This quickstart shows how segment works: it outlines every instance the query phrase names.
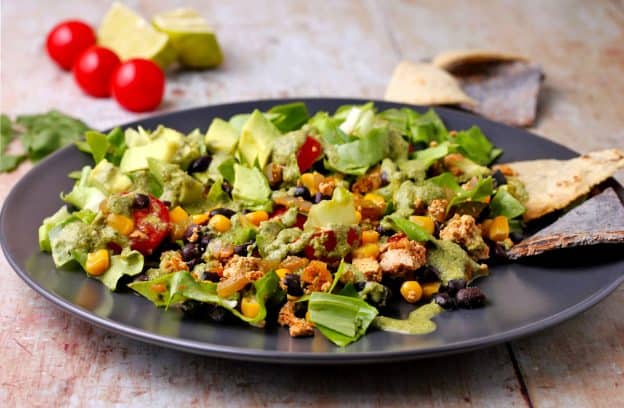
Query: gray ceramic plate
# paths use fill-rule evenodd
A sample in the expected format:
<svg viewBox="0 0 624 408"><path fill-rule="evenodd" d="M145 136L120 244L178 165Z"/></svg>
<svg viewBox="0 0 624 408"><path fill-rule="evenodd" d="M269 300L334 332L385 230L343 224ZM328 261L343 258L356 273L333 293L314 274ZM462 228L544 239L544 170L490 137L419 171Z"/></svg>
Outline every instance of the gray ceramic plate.
<svg viewBox="0 0 624 408"><path fill-rule="evenodd" d="M377 362L420 358L466 351L510 340L552 326L585 310L604 298L624 280L624 260L621 255L621 247L605 247L562 252L523 263L493 266L491 276L478 283L490 300L489 306L478 310L464 310L442 314L436 318L438 330L426 336L411 336L382 332L373 332L346 348L335 347L320 335L305 339L291 339L285 329L264 330L234 325L225 326L187 319L178 311L157 309L146 300L129 292L111 293L97 281L88 278L79 270L57 270L48 254L40 253L37 242L37 229L42 219L56 211L61 204L58 192L70 190L72 181L66 177L69 172L89 163L89 158L72 146L58 152L37 166L19 181L7 198L0 217L0 235L3 250L9 262L21 278L37 292L64 310L97 326L143 341L196 353L236 359L282 363L299 363L320 364ZM450 129L464 129L477 124L495 144L505 150L503 161L542 158L569 158L575 155L573 151L521 130L494 123L467 113L439 108L438 112ZM158 116L126 125L154 128L160 123L186 132L198 128L205 130L214 117L229 117L234 114L249 112L256 108L263 110L287 100L266 100L206 107ZM332 111L340 105L365 102L361 100L333 99L305 99L310 111L326 110ZM377 101L379 110L399 105Z"/></svg>

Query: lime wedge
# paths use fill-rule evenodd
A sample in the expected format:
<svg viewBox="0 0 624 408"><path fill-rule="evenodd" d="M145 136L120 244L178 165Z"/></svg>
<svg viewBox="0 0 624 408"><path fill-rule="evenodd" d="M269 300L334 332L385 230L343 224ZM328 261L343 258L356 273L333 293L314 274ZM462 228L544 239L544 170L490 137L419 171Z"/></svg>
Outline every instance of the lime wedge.
<svg viewBox="0 0 624 408"><path fill-rule="evenodd" d="M132 58L145 58L154 61L164 69L176 60L176 54L167 35L155 29L151 24L124 5L118 3L114 3L104 17L98 31L98 43L115 51L122 61Z"/></svg>
<svg viewBox="0 0 624 408"><path fill-rule="evenodd" d="M177 9L154 16L152 21L155 27L169 36L172 45L178 55L179 62L184 66L197 69L214 67L220 64L223 58L220 47L215 34L207 23L195 10L189 9Z"/></svg>

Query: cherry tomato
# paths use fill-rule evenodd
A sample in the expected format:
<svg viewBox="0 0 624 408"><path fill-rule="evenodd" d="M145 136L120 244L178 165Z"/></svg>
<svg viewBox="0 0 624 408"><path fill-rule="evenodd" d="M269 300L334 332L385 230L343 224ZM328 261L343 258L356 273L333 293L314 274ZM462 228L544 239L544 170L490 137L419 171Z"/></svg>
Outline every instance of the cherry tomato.
<svg viewBox="0 0 624 408"><path fill-rule="evenodd" d="M113 76L111 85L113 96L121 106L130 111L137 112L151 111L159 106L163 97L165 85L165 77L163 72L160 67L150 60L137 58L126 61L118 67Z"/></svg>
<svg viewBox="0 0 624 408"><path fill-rule="evenodd" d="M305 172L312 167L315 162L323 153L323 149L320 143L315 139L309 136L308 136L303 144L298 151L296 155L298 166L301 173Z"/></svg>
<svg viewBox="0 0 624 408"><path fill-rule="evenodd" d="M106 48L98 46L92 46L86 50L79 56L74 65L73 70L74 78L82 90L89 95L96 97L106 97L110 96L110 84L113 73L117 67L121 62L118 56L112 51Z"/></svg>
<svg viewBox="0 0 624 408"><path fill-rule="evenodd" d="M151 196L150 197L150 203L146 208L133 211L133 218L135 226L135 230L131 235L131 248L140 252L145 255L151 254L169 234L170 227L169 220L169 211L163 202Z"/></svg>
<svg viewBox="0 0 624 408"><path fill-rule="evenodd" d="M79 55L85 50L96 43L96 36L92 28L83 22L76 20L68 20L62 22L57 25L49 32L46 42L46 48L49 55L60 67L70 71Z"/></svg>

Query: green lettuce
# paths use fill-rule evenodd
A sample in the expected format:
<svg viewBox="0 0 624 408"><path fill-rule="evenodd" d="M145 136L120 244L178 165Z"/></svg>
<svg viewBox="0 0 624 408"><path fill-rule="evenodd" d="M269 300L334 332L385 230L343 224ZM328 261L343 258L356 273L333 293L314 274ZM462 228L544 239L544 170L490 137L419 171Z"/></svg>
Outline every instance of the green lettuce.
<svg viewBox="0 0 624 408"><path fill-rule="evenodd" d="M335 144L325 143L324 148L327 159L326 165L332 169L346 174L359 175L365 174L368 168L379 162L384 158L386 153L383 147L387 145L388 139L388 130L381 128L374 128L368 134L353 141L341 144Z"/></svg>
<svg viewBox="0 0 624 408"><path fill-rule="evenodd" d="M110 265L104 274L94 277L102 282L105 286L111 290L115 290L118 282L123 276L136 276L142 272L144 263L143 255L137 251L127 249L126 247L121 254L111 256Z"/></svg>
<svg viewBox="0 0 624 408"><path fill-rule="evenodd" d="M268 112L275 115L271 120L274 125L283 133L289 132L298 129L309 120L309 115L306 105L302 102L295 102L287 104L273 106Z"/></svg>
<svg viewBox="0 0 624 408"><path fill-rule="evenodd" d="M470 129L457 132L453 138L453 142L459 144L459 150L472 160L481 165L488 165L502 154L502 149L495 148L478 127L472 126Z"/></svg>
<svg viewBox="0 0 624 408"><path fill-rule="evenodd" d="M51 216L44 219L42 224L38 230L38 237L40 249L44 251L50 252L51 250L49 235L49 232L55 227L68 219L72 216L68 211L66 206L62 206L58 211Z"/></svg>
<svg viewBox="0 0 624 408"><path fill-rule="evenodd" d="M397 229L405 233L410 240L422 242L431 241L434 239L430 234L421 227L415 223L404 218L393 215L387 217L391 224Z"/></svg>
<svg viewBox="0 0 624 408"><path fill-rule="evenodd" d="M510 219L515 218L523 214L526 210L524 206L508 191L507 186L500 186L490 203L490 216L494 217L497 216L502 215Z"/></svg>
<svg viewBox="0 0 624 408"><path fill-rule="evenodd" d="M369 326L378 313L377 309L358 298L320 292L313 292L310 297L308 305L308 309L310 313L310 319L324 336L337 345L343 347L357 340L365 334Z"/></svg>
<svg viewBox="0 0 624 408"><path fill-rule="evenodd" d="M75 142L79 149L92 155L93 159L96 164L105 159L118 166L127 148L123 131L119 128L115 128L107 134L100 133L94 130L90 130L85 133L85 141Z"/></svg>
<svg viewBox="0 0 624 408"><path fill-rule="evenodd" d="M89 186L88 180L89 175L92 170L90 166L83 166L80 179L75 184L69 194L65 195L61 192L61 199L65 202L71 204L79 209L88 209L92 211L97 212L100 203L106 198L104 193L100 190L98 188Z"/></svg>

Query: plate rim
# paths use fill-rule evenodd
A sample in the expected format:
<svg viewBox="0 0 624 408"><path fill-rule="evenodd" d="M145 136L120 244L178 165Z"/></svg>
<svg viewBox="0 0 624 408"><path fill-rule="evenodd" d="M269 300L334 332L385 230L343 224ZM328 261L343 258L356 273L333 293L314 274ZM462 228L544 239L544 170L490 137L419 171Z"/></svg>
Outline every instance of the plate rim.
<svg viewBox="0 0 624 408"><path fill-rule="evenodd" d="M60 309L100 328L137 340L160 346L197 354L237 360L286 364L360 364L389 362L410 359L428 358L459 353L492 346L523 337L557 325L589 309L607 297L624 282L624 274L580 302L549 316L506 331L459 341L448 344L413 350L346 352L335 353L265 350L222 345L157 334L107 318L101 317L43 288L27 273L23 271L8 249L5 234L0 234L0 245L8 263L14 271L30 288ZM153 119L165 120L169 117L218 107L222 108L253 103L262 104L277 104L301 101L305 103L330 101L348 104L370 103L394 103L390 101L360 98L320 97L301 97L299 98L280 98L254 99L216 104L212 104L151 115L115 126L125 128ZM32 167L13 186L5 198L0 215L0 232L4 231L7 206L16 192L23 188L36 170L37 166ZM509 126L464 111L443 107L395 103L396 105L424 109L432 108L462 116L466 119L475 118L504 129ZM525 129L521 130L546 141L575 155L579 153L559 143L552 141ZM40 164L50 161L76 147L70 144L47 157Z"/></svg>

